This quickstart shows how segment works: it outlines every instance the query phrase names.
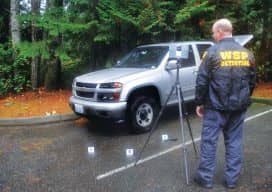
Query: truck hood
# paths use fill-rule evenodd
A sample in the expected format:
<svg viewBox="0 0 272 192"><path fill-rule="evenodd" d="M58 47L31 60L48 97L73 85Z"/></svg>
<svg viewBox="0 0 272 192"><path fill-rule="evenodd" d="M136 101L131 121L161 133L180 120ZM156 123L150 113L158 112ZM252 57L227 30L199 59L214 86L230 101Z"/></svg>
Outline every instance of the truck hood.
<svg viewBox="0 0 272 192"><path fill-rule="evenodd" d="M88 73L77 77L76 80L77 81L89 83L97 83L116 82L123 82L125 79L130 80L134 77L132 76L137 76L138 74L152 69L142 68L110 68L108 69L99 70L97 71Z"/></svg>

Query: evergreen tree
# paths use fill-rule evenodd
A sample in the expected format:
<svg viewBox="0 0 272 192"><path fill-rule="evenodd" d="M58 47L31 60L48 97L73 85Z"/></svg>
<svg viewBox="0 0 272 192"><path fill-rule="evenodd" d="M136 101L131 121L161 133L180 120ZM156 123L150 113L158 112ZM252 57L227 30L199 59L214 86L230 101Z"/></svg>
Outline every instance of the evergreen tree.
<svg viewBox="0 0 272 192"><path fill-rule="evenodd" d="M38 0L2 0L0 7L0 27L1 31L0 42L0 94L12 91L19 92L28 86L30 80L33 89L43 85L50 89L55 89L64 84L69 86L74 75L106 66L111 66L116 59L139 44L153 43L169 41L211 39L210 28L215 20L226 16L234 23L234 34L242 34L251 33L255 35L250 47L255 53L257 59L258 75L260 80L272 80L272 56L271 52L272 40L272 0L261 1L249 0L186 0L175 1L165 0L144 0L140 1L130 0L48 0L44 1ZM20 1L20 11L17 10ZM12 49L16 43L17 49ZM41 6L40 2L47 3ZM10 24L10 28L5 27Z"/></svg>

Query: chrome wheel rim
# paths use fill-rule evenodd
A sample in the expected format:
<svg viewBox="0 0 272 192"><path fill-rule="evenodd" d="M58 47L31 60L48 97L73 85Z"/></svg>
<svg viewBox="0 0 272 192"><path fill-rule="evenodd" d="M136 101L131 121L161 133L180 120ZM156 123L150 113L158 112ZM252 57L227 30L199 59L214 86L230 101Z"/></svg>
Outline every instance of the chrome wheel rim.
<svg viewBox="0 0 272 192"><path fill-rule="evenodd" d="M138 125L142 127L146 127L150 125L152 123L153 117L153 109L151 105L147 103L144 103L142 104L137 108L136 113L136 121Z"/></svg>

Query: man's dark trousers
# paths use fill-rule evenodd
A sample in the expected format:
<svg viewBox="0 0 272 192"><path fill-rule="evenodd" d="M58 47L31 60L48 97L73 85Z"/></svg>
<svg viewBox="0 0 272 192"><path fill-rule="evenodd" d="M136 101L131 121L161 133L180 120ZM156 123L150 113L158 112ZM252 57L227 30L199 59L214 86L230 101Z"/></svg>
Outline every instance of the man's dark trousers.
<svg viewBox="0 0 272 192"><path fill-rule="evenodd" d="M218 141L219 133L223 132L225 147L225 182L230 183L228 184L236 183L240 173L242 164L243 156L242 135L243 137L243 127L246 110L240 111L233 111L229 112L210 109L205 109L203 120L203 125L201 139L201 152L200 163L197 172L197 177L201 179L206 183L212 183L215 168L216 164L216 150Z"/></svg>

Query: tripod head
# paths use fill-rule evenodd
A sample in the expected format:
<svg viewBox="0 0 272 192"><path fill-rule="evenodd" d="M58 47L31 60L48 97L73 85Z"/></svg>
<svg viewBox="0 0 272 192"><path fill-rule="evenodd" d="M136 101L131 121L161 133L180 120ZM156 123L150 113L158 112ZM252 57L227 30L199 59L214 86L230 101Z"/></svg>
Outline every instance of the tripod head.
<svg viewBox="0 0 272 192"><path fill-rule="evenodd" d="M169 46L169 57L168 62L175 61L176 61L176 65L182 65L182 60L190 58L189 57L189 46L185 44L176 44L174 43Z"/></svg>
<svg viewBox="0 0 272 192"><path fill-rule="evenodd" d="M168 62L165 69L170 70L176 69L177 71L176 79L176 83L179 82L179 69L181 68L183 61L184 60L189 58L189 45L184 44L172 43L169 47L169 55Z"/></svg>

